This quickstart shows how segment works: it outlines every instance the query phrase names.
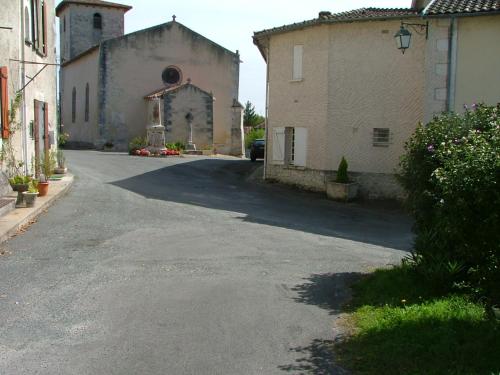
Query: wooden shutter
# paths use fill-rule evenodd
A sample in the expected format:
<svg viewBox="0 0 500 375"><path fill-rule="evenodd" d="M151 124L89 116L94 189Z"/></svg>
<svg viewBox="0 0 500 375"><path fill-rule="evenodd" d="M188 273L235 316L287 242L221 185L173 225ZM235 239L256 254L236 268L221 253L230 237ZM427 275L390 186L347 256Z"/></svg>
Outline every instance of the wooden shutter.
<svg viewBox="0 0 500 375"><path fill-rule="evenodd" d="M295 127L294 148L294 165L304 167L306 166L307 152L307 134L308 136L307 128Z"/></svg>
<svg viewBox="0 0 500 375"><path fill-rule="evenodd" d="M9 136L9 109L8 86L8 72L7 67L0 67L0 75L1 101L2 137L3 139L7 139Z"/></svg>
<svg viewBox="0 0 500 375"><path fill-rule="evenodd" d="M294 46L293 55L293 80L300 80L304 77L302 76L303 54L303 45L296 45Z"/></svg>
<svg viewBox="0 0 500 375"><path fill-rule="evenodd" d="M285 128L281 127L282 128L273 128L272 140L273 160L273 164L284 164L285 144Z"/></svg>
<svg viewBox="0 0 500 375"><path fill-rule="evenodd" d="M47 5L46 0L44 0L42 4L42 43L43 43L42 47L42 51L45 56L47 56L48 50L48 44L47 40L48 40L47 19Z"/></svg>

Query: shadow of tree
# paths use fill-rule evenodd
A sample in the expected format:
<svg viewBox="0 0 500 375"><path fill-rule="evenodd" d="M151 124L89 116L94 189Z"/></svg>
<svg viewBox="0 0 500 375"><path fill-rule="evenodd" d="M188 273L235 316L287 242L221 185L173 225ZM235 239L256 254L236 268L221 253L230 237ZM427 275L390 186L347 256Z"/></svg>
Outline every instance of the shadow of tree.
<svg viewBox="0 0 500 375"><path fill-rule="evenodd" d="M293 287L292 290L296 291L298 296L295 299L296 302L318 306L328 311L331 315L340 313L343 307L349 300L351 296L351 291L350 287L353 283L361 278L363 274L357 273L328 273L326 274L314 274L305 280L308 282Z"/></svg>
<svg viewBox="0 0 500 375"><path fill-rule="evenodd" d="M314 305L326 310L331 315L339 314L345 304L351 298L350 287L351 284L362 277L361 273L338 273L314 274L305 279L305 282L292 288L298 295L294 299L297 303L301 303L309 305ZM310 345L292 348L289 350L302 355L292 364L278 366L278 368L283 371L298 374L322 375L347 374L348 372L336 363L333 347L337 338L331 339L316 339L311 342Z"/></svg>
<svg viewBox="0 0 500 375"><path fill-rule="evenodd" d="M335 364L335 360L333 352L334 341L315 339L309 346L290 348L291 351L302 354L304 356L297 359L295 364L279 366L279 369L286 372L292 372L296 374L332 375L338 374L340 375L349 373L348 372Z"/></svg>

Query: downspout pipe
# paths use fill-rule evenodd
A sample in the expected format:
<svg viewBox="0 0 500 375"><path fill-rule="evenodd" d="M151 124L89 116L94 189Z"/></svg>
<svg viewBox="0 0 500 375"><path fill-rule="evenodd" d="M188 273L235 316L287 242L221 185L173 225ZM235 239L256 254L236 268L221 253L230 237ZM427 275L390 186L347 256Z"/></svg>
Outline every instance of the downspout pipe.
<svg viewBox="0 0 500 375"><path fill-rule="evenodd" d="M456 84L457 62L458 33L457 26L457 18L453 16L451 20L449 32L448 64L448 79L447 86L448 84L447 97L447 112L453 112L455 108Z"/></svg>
<svg viewBox="0 0 500 375"><path fill-rule="evenodd" d="M267 47L266 70L266 86L265 119L265 135L266 143L265 141L264 164L264 168L263 179L266 180L267 178L267 174L268 152L269 146L268 148L269 140L269 74L270 68L269 70L270 62L270 38L268 35L267 40Z"/></svg>
<svg viewBox="0 0 500 375"><path fill-rule="evenodd" d="M20 65L19 78L21 83L20 87L24 87L26 78L25 69L25 41L26 35L24 35L25 31L25 22L27 22L24 15L24 3L22 0L20 3L20 39L19 43L20 57ZM26 100L25 90L22 90L21 94L22 96L21 122L22 148L22 157L24 165L24 172L27 176L29 172L28 159L27 139L26 128L26 119L27 115Z"/></svg>

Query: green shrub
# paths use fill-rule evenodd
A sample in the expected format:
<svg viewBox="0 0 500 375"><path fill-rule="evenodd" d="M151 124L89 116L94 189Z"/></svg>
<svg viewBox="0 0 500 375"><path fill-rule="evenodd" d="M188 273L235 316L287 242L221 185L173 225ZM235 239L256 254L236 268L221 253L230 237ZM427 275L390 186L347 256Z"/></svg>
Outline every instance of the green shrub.
<svg viewBox="0 0 500 375"><path fill-rule="evenodd" d="M257 139L261 139L265 138L265 129L252 129L245 137L245 146L247 149L250 148L251 144Z"/></svg>
<svg viewBox="0 0 500 375"><path fill-rule="evenodd" d="M339 165L336 176L336 182L339 183L349 183L349 179L347 169L348 171L348 164L345 158L343 156L342 159Z"/></svg>
<svg viewBox="0 0 500 375"><path fill-rule="evenodd" d="M180 151L178 152L185 150L186 147L184 143L178 141L174 143L168 143L164 146L168 149L171 150Z"/></svg>
<svg viewBox="0 0 500 375"><path fill-rule="evenodd" d="M399 180L408 193L407 205L415 218L415 258L421 270L425 270L428 277L438 277L447 269L455 286L462 286L500 303L500 160L500 108L481 105L475 105L462 115L446 114L436 117L426 126L420 125L405 146L406 154L401 158Z"/></svg>
<svg viewBox="0 0 500 375"><path fill-rule="evenodd" d="M139 150L147 146L147 141L145 137L134 137L129 143L129 152L132 153L137 150Z"/></svg>

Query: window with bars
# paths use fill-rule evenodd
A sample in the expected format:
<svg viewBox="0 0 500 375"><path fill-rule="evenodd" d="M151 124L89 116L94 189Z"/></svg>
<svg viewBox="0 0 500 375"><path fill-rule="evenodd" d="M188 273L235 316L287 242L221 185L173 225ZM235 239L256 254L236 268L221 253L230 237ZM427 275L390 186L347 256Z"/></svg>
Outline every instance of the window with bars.
<svg viewBox="0 0 500 375"><path fill-rule="evenodd" d="M373 131L372 142L373 140L373 146L378 147L387 147L390 145L391 141L391 136L390 129L388 128L374 128Z"/></svg>
<svg viewBox="0 0 500 375"><path fill-rule="evenodd" d="M94 29L102 29L102 17L99 13L95 13L93 17L93 25Z"/></svg>

